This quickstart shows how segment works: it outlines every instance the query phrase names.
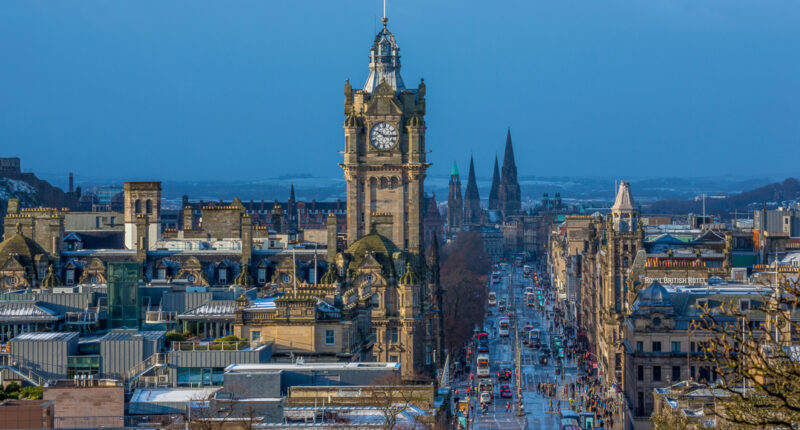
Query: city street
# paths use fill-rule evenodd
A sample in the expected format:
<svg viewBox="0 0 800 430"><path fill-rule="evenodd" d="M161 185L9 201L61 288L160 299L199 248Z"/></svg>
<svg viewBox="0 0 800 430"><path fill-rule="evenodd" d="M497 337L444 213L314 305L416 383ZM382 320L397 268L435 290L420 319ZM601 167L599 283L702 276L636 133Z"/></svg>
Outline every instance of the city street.
<svg viewBox="0 0 800 430"><path fill-rule="evenodd" d="M561 367L557 356L558 351L552 347L553 336L560 336L565 346L574 346L576 340L566 337L562 327L555 323L555 293L548 288L547 275L540 272L540 286L536 288L533 274L529 279L524 277L522 267L504 266L499 272L499 279L491 283L489 291L495 293L497 304L488 307L484 325L480 329L488 333L488 344L494 396L485 413L482 412L479 396L474 393L479 384L476 372L477 342L471 346L470 370L454 383L463 399L467 392L471 372L473 377L470 399L471 418L468 422L468 429L560 429L560 418L559 410L570 408L570 394L564 387L576 382L581 374L576 360L565 357ZM530 325L541 333L541 348L533 348L522 343L524 325ZM541 306L526 306L526 287L532 287L534 292L541 291ZM509 337L499 337L499 321L503 318L510 318ZM512 369L512 378L506 381L498 381L498 372L506 368ZM500 398L500 385L509 385L513 398ZM547 346L552 350L545 365L541 361L541 350ZM516 357L520 359L521 377L516 376ZM552 383L548 397L546 389L536 389ZM500 311L503 302L507 305L505 311ZM580 398L572 398L573 402L578 402ZM534 305L540 301L537 296Z"/></svg>

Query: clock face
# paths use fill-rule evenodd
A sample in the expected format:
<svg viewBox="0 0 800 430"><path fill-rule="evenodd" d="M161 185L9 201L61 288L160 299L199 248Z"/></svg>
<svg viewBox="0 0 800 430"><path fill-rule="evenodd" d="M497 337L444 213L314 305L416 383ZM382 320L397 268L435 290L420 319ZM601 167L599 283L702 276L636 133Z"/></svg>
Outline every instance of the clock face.
<svg viewBox="0 0 800 430"><path fill-rule="evenodd" d="M380 150L386 150L392 148L397 143L398 135L396 128L390 124L385 122L381 122L372 127L370 134L370 140L373 147Z"/></svg>

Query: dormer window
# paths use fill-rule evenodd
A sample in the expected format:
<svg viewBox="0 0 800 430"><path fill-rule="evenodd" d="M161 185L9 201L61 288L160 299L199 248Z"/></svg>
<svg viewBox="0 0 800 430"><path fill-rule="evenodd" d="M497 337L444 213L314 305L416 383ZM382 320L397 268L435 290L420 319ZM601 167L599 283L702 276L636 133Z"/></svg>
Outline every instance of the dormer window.
<svg viewBox="0 0 800 430"><path fill-rule="evenodd" d="M657 327L661 325L661 318L659 317L654 317L652 321L653 325L653 326Z"/></svg>
<svg viewBox="0 0 800 430"><path fill-rule="evenodd" d="M220 267L218 276L220 284L221 283L226 283L227 281L227 269L225 268L221 268Z"/></svg>
<svg viewBox="0 0 800 430"><path fill-rule="evenodd" d="M65 283L68 285L73 285L74 283L74 269L68 269L66 270L65 279Z"/></svg>
<svg viewBox="0 0 800 430"><path fill-rule="evenodd" d="M750 300L748 299L741 299L739 302L741 312L749 312L751 308Z"/></svg>
<svg viewBox="0 0 800 430"><path fill-rule="evenodd" d="M257 273L258 283L260 284L265 284L266 282L266 269L262 268L257 269Z"/></svg>

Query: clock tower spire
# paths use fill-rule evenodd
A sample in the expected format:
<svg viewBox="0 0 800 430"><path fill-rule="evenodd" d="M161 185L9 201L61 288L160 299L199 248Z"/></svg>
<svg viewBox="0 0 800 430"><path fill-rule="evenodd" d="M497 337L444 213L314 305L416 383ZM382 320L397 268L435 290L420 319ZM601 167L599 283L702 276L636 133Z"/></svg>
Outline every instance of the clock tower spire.
<svg viewBox="0 0 800 430"><path fill-rule="evenodd" d="M370 51L368 77L362 89L353 89L348 79L345 85L344 158L341 164L347 184L347 240L349 245L372 231L373 222L382 224L375 231L391 232L391 239L399 248L418 256L422 254L423 238L424 179L427 168L425 142L425 83L422 79L416 89L406 88L400 73L400 57L397 42L387 26L388 19L383 17L383 27L376 36Z"/></svg>

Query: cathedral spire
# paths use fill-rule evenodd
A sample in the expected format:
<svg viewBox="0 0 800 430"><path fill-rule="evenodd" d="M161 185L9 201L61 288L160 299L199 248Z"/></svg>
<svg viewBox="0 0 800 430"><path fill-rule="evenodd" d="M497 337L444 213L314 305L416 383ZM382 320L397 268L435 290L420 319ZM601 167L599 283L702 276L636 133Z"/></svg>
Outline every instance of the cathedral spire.
<svg viewBox="0 0 800 430"><path fill-rule="evenodd" d="M461 230L463 223L463 216L464 212L460 178L456 162L455 160L451 169L449 185L447 218L448 226L448 230L451 235L457 234L457 232Z"/></svg>
<svg viewBox="0 0 800 430"><path fill-rule="evenodd" d="M464 222L468 224L479 224L481 219L480 198L475 173L473 158L471 156L468 178L468 182L465 194Z"/></svg>
<svg viewBox="0 0 800 430"><path fill-rule="evenodd" d="M507 132L507 136L505 148L504 159L502 167L500 185L498 191L498 205L504 219L507 217L520 214L521 208L521 192L517 177L517 168L515 164L513 148L509 127Z"/></svg>
<svg viewBox="0 0 800 430"><path fill-rule="evenodd" d="M489 200L489 210L495 210L499 209L499 203L498 199L500 180L499 165L497 155L495 158L493 176L492 183L490 191Z"/></svg>
<svg viewBox="0 0 800 430"><path fill-rule="evenodd" d="M505 147L504 160L502 170L502 181L506 184L517 183L517 169L515 162L512 141L509 128L507 132L507 137Z"/></svg>

